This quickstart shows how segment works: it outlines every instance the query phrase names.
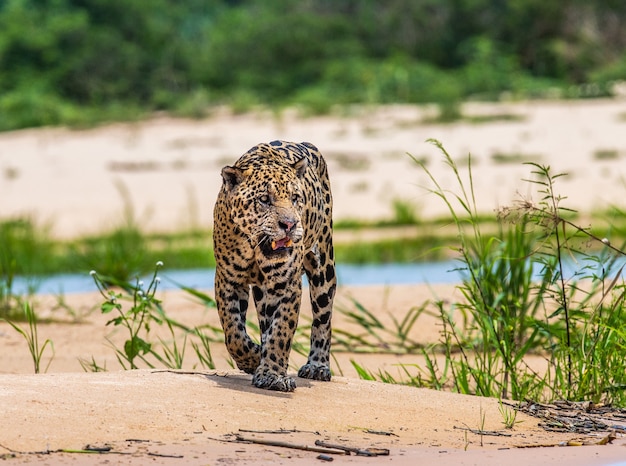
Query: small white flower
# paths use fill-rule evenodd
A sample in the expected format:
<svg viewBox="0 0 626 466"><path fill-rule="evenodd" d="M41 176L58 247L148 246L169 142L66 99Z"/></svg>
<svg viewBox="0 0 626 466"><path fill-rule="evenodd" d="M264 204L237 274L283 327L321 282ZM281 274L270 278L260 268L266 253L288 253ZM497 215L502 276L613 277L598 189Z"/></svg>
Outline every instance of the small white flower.
<svg viewBox="0 0 626 466"><path fill-rule="evenodd" d="M89 273L89 275L93 277L94 276L98 273L94 270L91 270Z"/></svg>
<svg viewBox="0 0 626 466"><path fill-rule="evenodd" d="M155 281L158 285L161 281L161 278L158 276L156 278L155 276Z"/></svg>
<svg viewBox="0 0 626 466"><path fill-rule="evenodd" d="M610 243L609 239L605 238L601 238L603 239L600 241L606 245L610 245Z"/></svg>
<svg viewBox="0 0 626 466"><path fill-rule="evenodd" d="M164 265L162 261L157 261L156 264L157 267L163 267L163 265Z"/></svg>
<svg viewBox="0 0 626 466"><path fill-rule="evenodd" d="M141 289L144 285L144 283L141 279L138 283L138 285Z"/></svg>
<svg viewBox="0 0 626 466"><path fill-rule="evenodd" d="M113 296L110 298L110 302L112 303L116 303L116 298L117 297Z"/></svg>

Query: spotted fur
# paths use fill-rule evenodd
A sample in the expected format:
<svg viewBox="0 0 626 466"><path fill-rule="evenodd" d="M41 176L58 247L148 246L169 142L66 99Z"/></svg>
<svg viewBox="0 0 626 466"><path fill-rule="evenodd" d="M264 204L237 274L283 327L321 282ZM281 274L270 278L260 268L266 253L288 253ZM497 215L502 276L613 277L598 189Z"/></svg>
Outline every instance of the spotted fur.
<svg viewBox="0 0 626 466"><path fill-rule="evenodd" d="M227 349L239 368L253 375L252 383L257 387L288 392L295 390L296 382L287 373L291 345L298 321L302 290L302 274L307 274L313 316L311 332L311 345L307 363L298 370L298 377L328 381L331 377L329 363L332 307L336 286L336 279L332 238L332 198L326 163L317 148L311 144L274 141L253 147L231 166L222 168L223 183L214 210L214 244L216 264L215 294ZM245 330L250 288L257 309L261 334L261 345L254 343Z"/></svg>

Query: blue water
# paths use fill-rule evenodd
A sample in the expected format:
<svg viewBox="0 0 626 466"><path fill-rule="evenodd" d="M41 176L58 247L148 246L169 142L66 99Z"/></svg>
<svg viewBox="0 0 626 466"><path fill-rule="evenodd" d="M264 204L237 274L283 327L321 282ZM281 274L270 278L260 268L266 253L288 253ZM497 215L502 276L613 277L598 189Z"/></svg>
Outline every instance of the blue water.
<svg viewBox="0 0 626 466"><path fill-rule="evenodd" d="M463 277L462 262L455 260L448 261L401 264L375 264L361 265L337 264L337 271L338 280L341 285L383 285L406 284L449 284L460 283ZM18 277L14 280L13 292L19 294L30 292L46 294L74 293L96 291L95 283L88 273L83 274L61 274L49 277L44 277L33 279ZM207 289L213 287L214 275L214 269L169 270L165 268L160 274L162 279L159 289L176 289L180 285L198 289ZM573 277L577 270L580 270L583 263L579 262L568 261L565 265L564 275L568 279ZM617 267L624 263L623 258L612 270L616 273ZM539 267L536 263L535 275L539 278ZM143 281L149 281L152 275L147 275ZM588 275L593 271L587 270L584 275Z"/></svg>
<svg viewBox="0 0 626 466"><path fill-rule="evenodd" d="M412 284L427 283L431 284L446 283L458 283L461 279L460 272L452 270L460 264L455 261L406 264L383 264L361 265L337 264L337 274L339 283L343 285L375 285ZM61 274L48 277L30 278L16 277L13 286L13 293L22 294L31 291L43 294L61 294L97 291L93 280L86 272L85 274ZM159 289L174 289L178 288L177 284L200 289L212 288L214 279L214 269L171 270L163 269L161 274L162 279ZM144 281L149 281L152 275L148 275Z"/></svg>

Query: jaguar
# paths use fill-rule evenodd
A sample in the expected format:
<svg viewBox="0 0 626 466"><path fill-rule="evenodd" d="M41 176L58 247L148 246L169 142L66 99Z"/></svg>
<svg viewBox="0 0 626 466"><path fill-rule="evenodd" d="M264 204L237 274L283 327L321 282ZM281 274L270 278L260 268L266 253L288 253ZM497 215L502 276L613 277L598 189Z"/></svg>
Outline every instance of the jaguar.
<svg viewBox="0 0 626 466"><path fill-rule="evenodd" d="M337 284L332 236L332 195L326 162L318 149L312 144L305 142L272 141L255 145L230 166L221 169L222 183L214 209L215 298L227 349L238 368L253 375L251 384L260 388L289 392L296 388L296 380L287 373L292 342L298 323L302 294L302 276L306 273L312 311L310 346L307 362L297 372L298 377L326 381L331 380L330 359L332 307ZM251 295L254 302L259 321L260 345L253 340L246 331L246 316Z"/></svg>

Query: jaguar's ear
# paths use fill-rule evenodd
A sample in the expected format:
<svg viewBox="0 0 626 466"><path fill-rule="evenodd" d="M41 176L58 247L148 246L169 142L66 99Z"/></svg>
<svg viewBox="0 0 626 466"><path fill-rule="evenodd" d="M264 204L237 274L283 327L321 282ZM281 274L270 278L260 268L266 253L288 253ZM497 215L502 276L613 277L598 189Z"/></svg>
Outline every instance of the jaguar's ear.
<svg viewBox="0 0 626 466"><path fill-rule="evenodd" d="M296 173L299 178L300 178L304 175L305 171L308 166L308 160L307 158L303 158L292 164L292 167Z"/></svg>
<svg viewBox="0 0 626 466"><path fill-rule="evenodd" d="M223 179L224 185L228 191L232 190L236 186L242 182L243 178L243 172L240 168L228 166L226 166L222 169L221 174Z"/></svg>

